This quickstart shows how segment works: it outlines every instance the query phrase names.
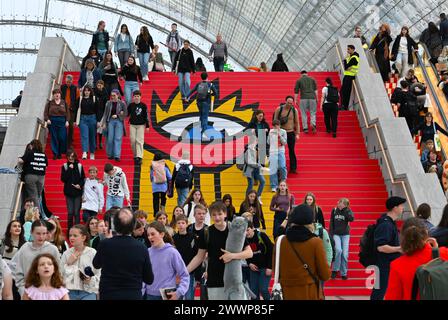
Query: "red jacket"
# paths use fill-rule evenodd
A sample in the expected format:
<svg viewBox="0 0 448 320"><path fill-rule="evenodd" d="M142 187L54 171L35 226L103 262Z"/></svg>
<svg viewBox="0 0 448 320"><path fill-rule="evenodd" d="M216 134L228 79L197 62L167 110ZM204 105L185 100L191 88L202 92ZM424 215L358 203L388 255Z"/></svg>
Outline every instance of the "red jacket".
<svg viewBox="0 0 448 320"><path fill-rule="evenodd" d="M391 263L388 286L387 291L385 296L385 300L412 300L412 288L413 282L417 268L422 265L427 263L432 260L432 247L427 243L423 249L416 252L411 255L404 255L398 258ZM443 260L448 260L448 248L439 248L440 256Z"/></svg>

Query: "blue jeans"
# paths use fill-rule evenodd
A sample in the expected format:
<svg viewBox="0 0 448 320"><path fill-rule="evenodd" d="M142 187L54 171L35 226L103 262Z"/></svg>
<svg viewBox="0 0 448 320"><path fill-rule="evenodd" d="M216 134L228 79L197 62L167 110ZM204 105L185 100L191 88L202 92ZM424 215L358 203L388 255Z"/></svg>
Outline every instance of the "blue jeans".
<svg viewBox="0 0 448 320"><path fill-rule="evenodd" d="M250 288L253 293L257 296L256 300L259 300L260 293L262 296L264 301L265 300L270 300L270 298L269 289L268 289L271 276L266 276L266 269L264 268L259 268L259 271L257 272L250 270Z"/></svg>
<svg viewBox="0 0 448 320"><path fill-rule="evenodd" d="M259 185L257 193L258 196L261 196L264 188L265 182L264 176L260 174L260 169L257 168L253 170L252 177L247 177L248 183L248 188L247 186L246 194L250 192L253 188L254 180L258 180L259 181Z"/></svg>
<svg viewBox="0 0 448 320"><path fill-rule="evenodd" d="M347 269L349 250L349 245L350 235L333 235L333 236L335 243L335 248L336 252L335 256L335 260L333 264L333 271L337 271L336 272L340 271L341 272L341 276L346 276L347 274Z"/></svg>
<svg viewBox="0 0 448 320"><path fill-rule="evenodd" d="M79 290L70 290L69 292L69 296L70 300L97 300L97 297L95 293L90 293L85 291Z"/></svg>
<svg viewBox="0 0 448 320"><path fill-rule="evenodd" d="M188 196L190 189L188 188L176 188L178 195L178 201L177 199L178 206L183 206Z"/></svg>
<svg viewBox="0 0 448 320"><path fill-rule="evenodd" d="M139 90L139 86L138 82L134 81L125 81L124 90L126 105L129 105L132 101L132 93L137 90Z"/></svg>
<svg viewBox="0 0 448 320"><path fill-rule="evenodd" d="M195 282L194 272L192 273L190 273L190 279L189 288L186 294L185 295L184 299L187 300L194 300L195 288Z"/></svg>
<svg viewBox="0 0 448 320"><path fill-rule="evenodd" d="M140 64L140 66L142 77L148 76L148 71L149 73L148 67L149 69L148 65L150 54L151 53L142 53L138 52L137 54Z"/></svg>
<svg viewBox="0 0 448 320"><path fill-rule="evenodd" d="M118 196L112 196L108 194L106 200L106 211L115 206L118 207L122 208L123 207L124 197Z"/></svg>
<svg viewBox="0 0 448 320"><path fill-rule="evenodd" d="M102 57L104 60L104 57L107 51L107 49L97 49L97 51Z"/></svg>
<svg viewBox="0 0 448 320"><path fill-rule="evenodd" d="M123 122L118 119L111 119L108 124L107 137L107 156L115 158L120 158L121 154L121 149L123 133Z"/></svg>
<svg viewBox="0 0 448 320"><path fill-rule="evenodd" d="M178 77L179 89L183 98L187 98L190 93L190 87L191 83L190 78L190 74L189 72L185 73L178 72Z"/></svg>
<svg viewBox="0 0 448 320"><path fill-rule="evenodd" d="M285 153L283 152L277 152L279 153L271 154L269 157L270 179L270 181L271 189L276 188L278 187L279 183L279 179L281 180L286 180L287 176L286 162ZM280 178L279 178L278 173L280 170Z"/></svg>
<svg viewBox="0 0 448 320"><path fill-rule="evenodd" d="M213 60L215 72L223 72L224 70L224 57L214 57Z"/></svg>
<svg viewBox="0 0 448 320"><path fill-rule="evenodd" d="M279 235L279 229L281 225L284 221L286 219L287 213L283 211L276 211L274 215L274 219L273 234L274 239L278 237Z"/></svg>
<svg viewBox="0 0 448 320"><path fill-rule="evenodd" d="M81 133L81 137L82 151L87 152L94 153L96 149L96 136L97 124L96 115L81 115L80 119L80 123L79 125Z"/></svg>
<svg viewBox="0 0 448 320"><path fill-rule="evenodd" d="M210 110L210 103L207 101L197 101L197 103L199 111L201 128L201 134L205 133L207 129L208 125L208 118Z"/></svg>
<svg viewBox="0 0 448 320"><path fill-rule="evenodd" d="M67 130L65 126L66 120L66 116L50 116L49 118L51 122L50 128L51 140L51 148L54 155L59 156L66 153L67 147Z"/></svg>

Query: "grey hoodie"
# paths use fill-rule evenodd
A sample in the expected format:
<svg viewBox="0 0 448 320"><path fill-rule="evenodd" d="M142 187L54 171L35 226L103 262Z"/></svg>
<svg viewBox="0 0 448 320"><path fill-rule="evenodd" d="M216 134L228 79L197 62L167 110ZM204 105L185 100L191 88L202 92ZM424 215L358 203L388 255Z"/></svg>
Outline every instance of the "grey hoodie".
<svg viewBox="0 0 448 320"><path fill-rule="evenodd" d="M39 255L39 254L48 253L54 256L60 266L60 254L56 246L46 241L40 248L33 247L33 242L28 242L23 245L16 254L11 261L11 266L14 279L15 279L16 285L21 296L24 294L25 286L25 279L28 272L35 257Z"/></svg>

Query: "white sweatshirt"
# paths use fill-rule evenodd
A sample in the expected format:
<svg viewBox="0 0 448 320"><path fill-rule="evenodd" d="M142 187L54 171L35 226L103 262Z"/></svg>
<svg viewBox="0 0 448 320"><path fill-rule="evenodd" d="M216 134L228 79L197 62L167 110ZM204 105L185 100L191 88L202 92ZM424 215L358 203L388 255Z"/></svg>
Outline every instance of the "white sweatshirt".
<svg viewBox="0 0 448 320"><path fill-rule="evenodd" d="M96 179L92 179L88 178L85 180L84 189L82 207L83 210L90 210L96 212L100 212L104 205L104 186Z"/></svg>
<svg viewBox="0 0 448 320"><path fill-rule="evenodd" d="M69 266L67 262L69 257L74 253L75 249L71 248L65 252L62 256L61 263L61 272L64 278L65 287L70 290L80 290L85 291L91 293L98 293L100 277L100 269L95 269L93 266L93 259L96 254L96 250L86 246L81 255L75 263ZM80 271L84 273L86 267L90 267L95 275L96 276L91 277L89 284L85 284L80 277Z"/></svg>
<svg viewBox="0 0 448 320"><path fill-rule="evenodd" d="M104 184L108 186L108 190L107 194L111 196L118 196L127 198L131 195L130 194L125 174L120 167L115 167L114 165L114 170L116 170L115 174L111 176L105 173L104 176Z"/></svg>

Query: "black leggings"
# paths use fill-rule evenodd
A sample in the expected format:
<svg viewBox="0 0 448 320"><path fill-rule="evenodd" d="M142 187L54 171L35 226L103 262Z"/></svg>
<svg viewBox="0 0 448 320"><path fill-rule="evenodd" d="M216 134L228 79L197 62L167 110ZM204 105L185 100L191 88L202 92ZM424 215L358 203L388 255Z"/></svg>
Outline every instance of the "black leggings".
<svg viewBox="0 0 448 320"><path fill-rule="evenodd" d="M166 205L166 192L156 192L154 193L153 194L153 203L154 217L160 210L160 206L165 207Z"/></svg>

